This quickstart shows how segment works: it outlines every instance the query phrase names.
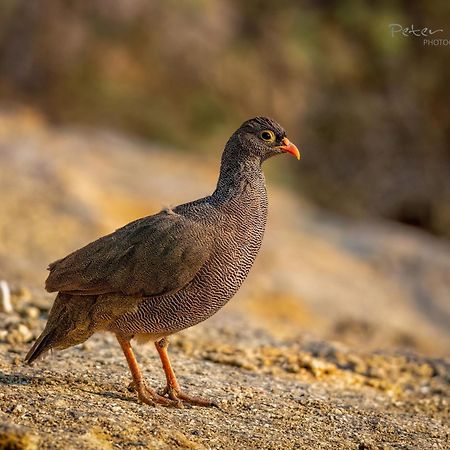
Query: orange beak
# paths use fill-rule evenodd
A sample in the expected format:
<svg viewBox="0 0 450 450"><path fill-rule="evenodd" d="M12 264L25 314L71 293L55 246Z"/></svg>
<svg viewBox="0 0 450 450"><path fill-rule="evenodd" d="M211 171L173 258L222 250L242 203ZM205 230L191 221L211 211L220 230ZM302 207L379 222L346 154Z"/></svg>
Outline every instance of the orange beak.
<svg viewBox="0 0 450 450"><path fill-rule="evenodd" d="M278 147L279 149L283 151L291 154L294 156L299 160L300 160L301 156L299 151L295 144L291 143L286 137L282 139L283 145Z"/></svg>

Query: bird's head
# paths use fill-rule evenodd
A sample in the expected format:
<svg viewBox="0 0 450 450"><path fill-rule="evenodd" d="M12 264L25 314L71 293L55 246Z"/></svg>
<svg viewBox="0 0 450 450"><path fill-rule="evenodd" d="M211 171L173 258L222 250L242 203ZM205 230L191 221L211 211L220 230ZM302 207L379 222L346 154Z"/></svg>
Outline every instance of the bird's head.
<svg viewBox="0 0 450 450"><path fill-rule="evenodd" d="M265 117L256 117L243 123L237 131L232 136L228 144L235 152L239 152L239 157L255 157L263 161L278 154L286 153L290 153L298 159L300 159L300 154L297 148L286 136L286 132L275 120Z"/></svg>

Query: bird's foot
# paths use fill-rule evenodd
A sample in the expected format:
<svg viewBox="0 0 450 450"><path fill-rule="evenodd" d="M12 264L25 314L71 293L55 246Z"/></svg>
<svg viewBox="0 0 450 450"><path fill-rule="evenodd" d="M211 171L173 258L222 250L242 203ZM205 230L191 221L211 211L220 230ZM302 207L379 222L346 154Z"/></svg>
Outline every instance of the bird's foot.
<svg viewBox="0 0 450 450"><path fill-rule="evenodd" d="M154 406L158 404L168 407L182 407L181 401L177 399L168 398L158 393L154 390L148 387L143 383L137 385L133 382L128 386L128 390L137 392L138 397L141 402L149 405Z"/></svg>
<svg viewBox="0 0 450 450"><path fill-rule="evenodd" d="M207 407L216 407L220 409L218 403L213 400L201 398L202 397L192 396L188 395L182 392L180 388L168 385L163 389L157 393L164 398L169 398L170 400L191 405Z"/></svg>
<svg viewBox="0 0 450 450"><path fill-rule="evenodd" d="M187 395L178 387L167 386L163 389L159 391L155 391L147 386L143 386L144 394L140 394L134 381L132 381L127 388L130 392L137 392L141 402L154 405L157 403L166 406L181 407L185 404L207 407L216 407L220 409L219 404L213 400L201 398L201 397Z"/></svg>

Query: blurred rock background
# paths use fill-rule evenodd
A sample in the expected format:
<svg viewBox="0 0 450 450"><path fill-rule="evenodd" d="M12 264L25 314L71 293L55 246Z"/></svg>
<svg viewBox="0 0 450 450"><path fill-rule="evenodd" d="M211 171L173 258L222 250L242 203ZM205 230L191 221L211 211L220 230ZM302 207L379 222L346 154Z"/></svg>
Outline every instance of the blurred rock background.
<svg viewBox="0 0 450 450"><path fill-rule="evenodd" d="M246 321L286 337L308 332L319 338L335 339L366 348L406 347L432 354L448 353L450 337L450 182L450 118L449 101L450 57L447 46L425 46L421 37L390 36L389 23L445 30L435 37L449 37L450 4L444 1L363 3L353 0L334 2L191 0L186 2L131 0L94 0L87 2L44 0L37 2L9 0L0 3L0 277L50 306L52 296L44 296L42 287L47 263L137 217L156 212L168 203L178 204L213 191L223 143L243 120L256 115L271 115L283 124L304 155L301 164L284 157L267 163L270 199L270 222L261 257L241 293L217 320Z"/></svg>
<svg viewBox="0 0 450 450"><path fill-rule="evenodd" d="M432 38L449 38L450 4L443 0L431 2L401 1L371 3L348 0L329 2L251 0L191 0L184 2L153 0L94 0L87 2L44 0L38 2L7 0L0 4L0 95L3 101L22 102L33 105L57 123L79 123L120 129L191 152L217 152L235 125L251 116L264 114L276 117L304 149L305 161L280 179L298 188L319 205L356 217L381 217L417 226L439 235L450 236L450 114L449 101L450 57L447 46L424 46L422 38L390 35L389 24L398 23L405 27L445 29Z"/></svg>

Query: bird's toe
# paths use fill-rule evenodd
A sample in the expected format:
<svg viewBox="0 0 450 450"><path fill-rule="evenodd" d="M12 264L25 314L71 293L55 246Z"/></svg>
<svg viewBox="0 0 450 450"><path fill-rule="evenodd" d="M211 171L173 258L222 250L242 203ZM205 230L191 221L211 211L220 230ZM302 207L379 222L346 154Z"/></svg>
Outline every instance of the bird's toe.
<svg viewBox="0 0 450 450"><path fill-rule="evenodd" d="M182 403L177 399L172 399L161 395L152 389L144 385L136 387L137 386L133 383L127 388L137 390L138 397L141 402L153 406L157 404L168 407L175 407L179 408L182 407Z"/></svg>
<svg viewBox="0 0 450 450"><path fill-rule="evenodd" d="M215 407L220 408L217 402L213 400L200 397L196 396L191 396L178 389L174 389L167 386L162 392L166 395L172 400L183 404L187 404L195 406L210 407Z"/></svg>

